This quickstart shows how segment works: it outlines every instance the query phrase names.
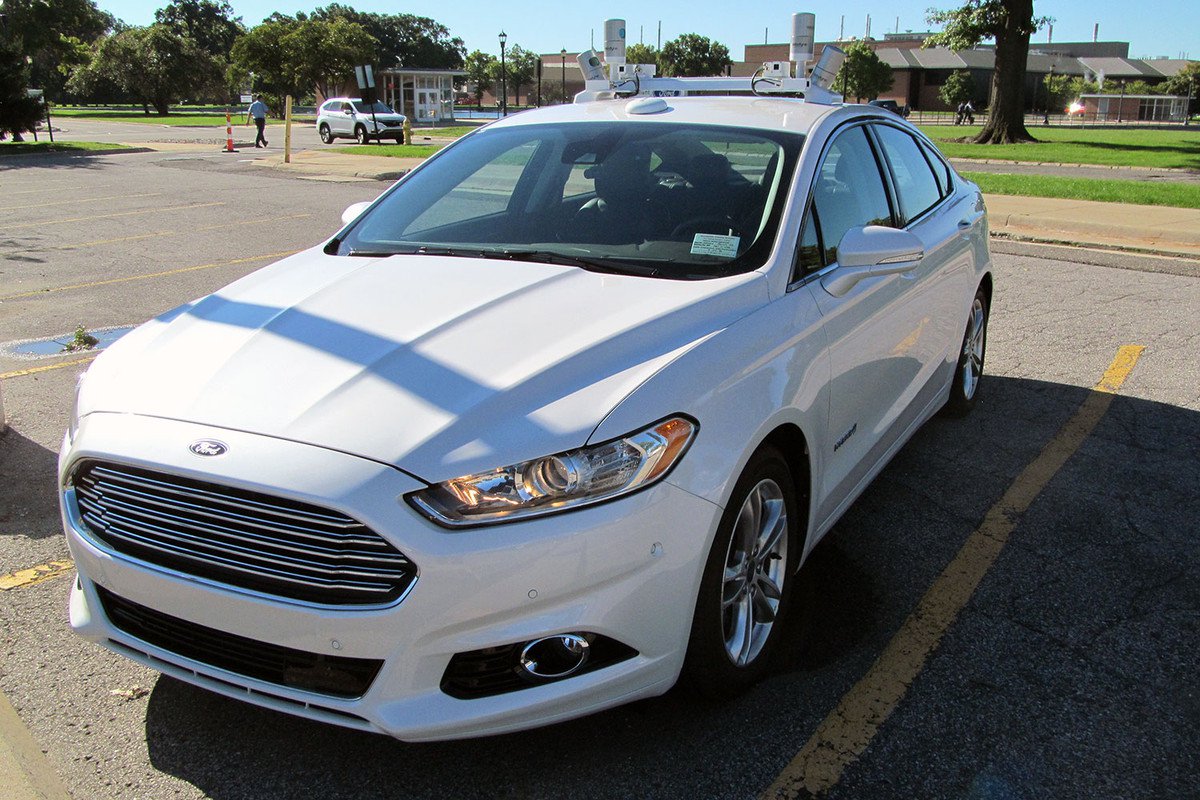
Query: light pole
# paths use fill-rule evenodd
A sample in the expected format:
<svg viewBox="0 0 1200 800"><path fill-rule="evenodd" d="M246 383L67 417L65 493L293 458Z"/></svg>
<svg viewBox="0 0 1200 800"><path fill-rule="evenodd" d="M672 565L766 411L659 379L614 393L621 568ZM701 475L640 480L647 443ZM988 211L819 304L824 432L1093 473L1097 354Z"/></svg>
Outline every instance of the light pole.
<svg viewBox="0 0 1200 800"><path fill-rule="evenodd" d="M1050 66L1046 84L1046 90L1045 111L1043 121L1044 126L1049 126L1049 119L1050 107L1053 95L1054 64Z"/></svg>
<svg viewBox="0 0 1200 800"><path fill-rule="evenodd" d="M560 52L561 60L561 85L562 101L566 103L565 82L565 59L567 51L563 47ZM1186 114L1185 119L1186 121Z"/></svg>
<svg viewBox="0 0 1200 800"><path fill-rule="evenodd" d="M1121 89L1118 110L1118 123L1123 122L1123 100L1126 86L1126 82L1123 78L1120 82Z"/></svg>
<svg viewBox="0 0 1200 800"><path fill-rule="evenodd" d="M501 53L501 84L502 92L500 105L501 109L501 115L506 117L507 113L506 67L505 66L505 49L507 38L507 34L502 31L499 35L499 41Z"/></svg>

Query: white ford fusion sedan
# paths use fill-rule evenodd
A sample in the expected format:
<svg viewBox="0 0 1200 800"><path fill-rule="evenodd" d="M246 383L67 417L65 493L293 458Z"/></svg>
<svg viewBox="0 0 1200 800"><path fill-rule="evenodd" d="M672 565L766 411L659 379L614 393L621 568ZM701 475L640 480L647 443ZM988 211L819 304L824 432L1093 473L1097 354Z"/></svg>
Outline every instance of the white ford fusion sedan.
<svg viewBox="0 0 1200 800"><path fill-rule="evenodd" d="M554 722L664 692L682 676L705 693L730 695L759 679L780 637L805 556L916 429L941 409L965 414L978 400L992 285L983 199L919 132L888 110L780 98L710 96L595 100L524 113L489 125L440 152L364 208L351 207L335 237L142 325L101 355L82 378L59 466L63 519L79 576L70 595L70 621L76 633L157 670L225 695L305 717L416 741L493 734Z"/></svg>

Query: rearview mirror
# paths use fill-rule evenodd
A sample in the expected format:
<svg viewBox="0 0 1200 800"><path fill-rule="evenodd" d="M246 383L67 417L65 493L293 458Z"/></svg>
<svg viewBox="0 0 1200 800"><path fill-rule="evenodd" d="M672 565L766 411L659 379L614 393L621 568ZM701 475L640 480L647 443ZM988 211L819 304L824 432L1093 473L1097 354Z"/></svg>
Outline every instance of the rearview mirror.
<svg viewBox="0 0 1200 800"><path fill-rule="evenodd" d="M821 281L823 288L830 294L836 297L843 296L859 282L867 278L907 272L913 269L924 256L923 243L917 236L906 230L872 225L848 229L837 246L837 267Z"/></svg>

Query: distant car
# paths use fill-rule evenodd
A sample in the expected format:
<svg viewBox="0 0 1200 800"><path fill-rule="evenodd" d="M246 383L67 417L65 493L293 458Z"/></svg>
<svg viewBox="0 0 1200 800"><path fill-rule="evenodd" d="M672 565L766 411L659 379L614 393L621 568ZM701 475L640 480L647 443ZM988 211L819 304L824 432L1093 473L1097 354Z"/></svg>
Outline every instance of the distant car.
<svg viewBox="0 0 1200 800"><path fill-rule="evenodd" d="M353 138L362 145L372 139L380 140L390 138L403 144L403 127L405 116L396 112L385 103L378 101L372 104L358 98L331 98L320 107L316 125L322 141L328 145L338 138Z"/></svg>
<svg viewBox="0 0 1200 800"><path fill-rule="evenodd" d="M504 733L563 720L665 692L681 675L709 695L731 695L765 676L797 603L805 556L912 435L940 409L965 415L979 398L992 284L984 198L917 128L876 107L763 96L617 97L607 90L595 99L522 112L465 136L399 180L378 199L349 207L335 236L141 326L100 355L81 379L60 462L61 505L75 569L69 617L76 632L142 664L218 693L307 718L417 741ZM910 504L919 509L961 489L927 485L914 473Z"/></svg>
<svg viewBox="0 0 1200 800"><path fill-rule="evenodd" d="M895 100L881 99L869 101L870 105L891 111L905 118L909 117L910 110L907 105L899 105Z"/></svg>

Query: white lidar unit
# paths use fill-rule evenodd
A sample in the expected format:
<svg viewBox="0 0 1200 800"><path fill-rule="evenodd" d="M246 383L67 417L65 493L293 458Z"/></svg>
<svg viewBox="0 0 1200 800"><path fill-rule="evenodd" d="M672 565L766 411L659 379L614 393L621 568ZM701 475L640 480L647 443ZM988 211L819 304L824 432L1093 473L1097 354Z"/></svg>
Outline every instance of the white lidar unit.
<svg viewBox="0 0 1200 800"><path fill-rule="evenodd" d="M577 59L584 78L584 90L575 96L576 104L600 100L639 97L678 97L696 93L709 94L802 95L805 101L827 105L841 104L842 96L832 91L833 80L846 55L841 49L827 45L810 73L808 67L814 56L815 15L808 13L792 14L792 29L789 47L789 61L768 61L753 77L703 77L691 78L657 77L654 65L630 64L626 62L626 22L622 19L608 19L604 24L605 40L603 63L595 50L582 51Z"/></svg>

